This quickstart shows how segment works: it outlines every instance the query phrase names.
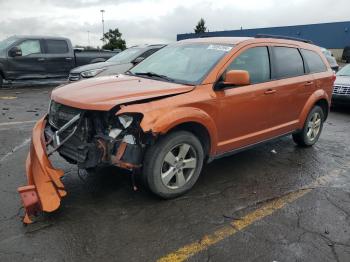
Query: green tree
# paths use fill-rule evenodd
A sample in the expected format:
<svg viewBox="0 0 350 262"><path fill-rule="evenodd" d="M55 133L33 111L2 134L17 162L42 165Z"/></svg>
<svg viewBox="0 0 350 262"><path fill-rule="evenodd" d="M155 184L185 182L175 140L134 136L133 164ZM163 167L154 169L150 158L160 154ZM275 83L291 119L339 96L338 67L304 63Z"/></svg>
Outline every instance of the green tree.
<svg viewBox="0 0 350 262"><path fill-rule="evenodd" d="M197 34L206 32L207 28L205 26L205 20L202 18L201 18L194 29L195 33Z"/></svg>
<svg viewBox="0 0 350 262"><path fill-rule="evenodd" d="M113 30L112 29L108 29L110 30L104 34L104 36L103 40L108 42L106 44L101 47L104 49L111 50L118 49L125 50L126 48L126 41L121 38L122 34L123 33L120 33L118 28L117 28Z"/></svg>

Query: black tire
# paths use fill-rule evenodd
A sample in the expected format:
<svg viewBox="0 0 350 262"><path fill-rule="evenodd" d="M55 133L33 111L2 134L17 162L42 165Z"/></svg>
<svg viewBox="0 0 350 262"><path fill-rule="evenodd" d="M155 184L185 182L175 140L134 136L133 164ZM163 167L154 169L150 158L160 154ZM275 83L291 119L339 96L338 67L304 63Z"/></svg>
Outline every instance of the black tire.
<svg viewBox="0 0 350 262"><path fill-rule="evenodd" d="M0 90L3 86L3 78L1 74L0 75Z"/></svg>
<svg viewBox="0 0 350 262"><path fill-rule="evenodd" d="M314 145L318 140L322 131L324 121L325 117L324 118L325 114L323 110L320 106L314 106L307 116L303 129L300 132L293 134L293 139L296 144L303 147L309 147ZM312 124L313 117L314 117L318 114L320 117L320 123L319 128L317 132L317 135L316 133L312 139L309 134L310 131L312 133L313 126L314 127L317 125ZM312 125L312 127L309 126Z"/></svg>
<svg viewBox="0 0 350 262"><path fill-rule="evenodd" d="M146 151L143 165L142 176L146 186L155 194L165 199L175 198L176 197L182 195L191 189L199 177L203 165L204 153L202 145L198 138L191 133L186 131L177 131L160 138L159 140ZM162 172L164 172L164 168L175 170L171 180L165 184L162 178ZM168 154L176 157L176 165L170 165L165 159ZM189 147L183 158L181 157L180 150L185 147ZM186 179L181 181L186 181L184 185L179 186L178 175ZM190 168L184 167L186 161L193 161L192 165L195 166ZM181 162L183 166L181 170ZM174 182L174 186L170 184Z"/></svg>

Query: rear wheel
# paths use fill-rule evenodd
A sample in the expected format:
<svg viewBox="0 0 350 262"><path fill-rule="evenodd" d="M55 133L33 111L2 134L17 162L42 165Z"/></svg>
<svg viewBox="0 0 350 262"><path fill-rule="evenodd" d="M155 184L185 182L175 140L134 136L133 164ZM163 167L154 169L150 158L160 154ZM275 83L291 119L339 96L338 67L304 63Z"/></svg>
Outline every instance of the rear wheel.
<svg viewBox="0 0 350 262"><path fill-rule="evenodd" d="M298 146L302 146L306 147L314 145L318 140L321 133L323 127L324 117L324 113L321 107L319 106L314 106L312 110L310 112L305 122L303 129L299 132L295 134L293 134L293 139Z"/></svg>
<svg viewBox="0 0 350 262"><path fill-rule="evenodd" d="M3 86L3 78L1 74L0 75L0 90Z"/></svg>
<svg viewBox="0 0 350 262"><path fill-rule="evenodd" d="M163 198L173 198L183 194L192 188L199 176L203 165L204 154L202 145L198 139L192 133L185 131L176 131L178 132L171 133L162 138L154 145L150 147L146 153L144 162L143 173L145 183L153 193Z"/></svg>

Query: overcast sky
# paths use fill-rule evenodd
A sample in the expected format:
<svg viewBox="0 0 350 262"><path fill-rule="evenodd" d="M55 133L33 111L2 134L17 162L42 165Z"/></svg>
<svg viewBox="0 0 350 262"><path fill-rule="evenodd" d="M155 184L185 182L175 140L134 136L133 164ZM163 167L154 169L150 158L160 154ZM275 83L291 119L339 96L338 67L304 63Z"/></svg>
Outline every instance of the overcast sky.
<svg viewBox="0 0 350 262"><path fill-rule="evenodd" d="M128 46L147 43L164 43L176 41L176 34L191 32L198 21L202 16L206 21L206 25L210 31L238 29L241 27L248 28L265 27L350 20L349 10L350 6L350 0L291 0L287 1L275 0L185 0L10 0L0 0L0 39L16 34L32 34L65 36L71 38L74 44L88 45L88 31L90 31L90 43L94 46L101 45L102 27L100 10L105 9L105 29L119 27Z"/></svg>

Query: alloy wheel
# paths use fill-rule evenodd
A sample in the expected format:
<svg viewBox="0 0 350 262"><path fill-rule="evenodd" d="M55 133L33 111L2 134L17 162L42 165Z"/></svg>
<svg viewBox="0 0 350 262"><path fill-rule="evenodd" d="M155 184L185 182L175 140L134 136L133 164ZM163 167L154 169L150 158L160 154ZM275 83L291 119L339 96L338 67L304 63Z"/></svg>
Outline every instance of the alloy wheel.
<svg viewBox="0 0 350 262"><path fill-rule="evenodd" d="M315 112L310 119L308 123L307 132L307 136L311 142L315 140L317 137L321 129L321 125L322 121L321 116L318 112Z"/></svg>
<svg viewBox="0 0 350 262"><path fill-rule="evenodd" d="M182 187L189 182L195 171L197 166L197 154L194 148L190 145L186 143L182 143L173 147L165 156L161 169L161 179L163 184L167 187L171 189L177 189Z"/></svg>

